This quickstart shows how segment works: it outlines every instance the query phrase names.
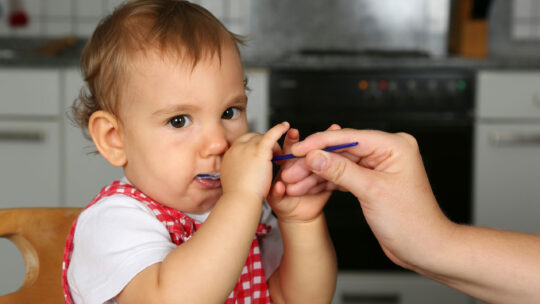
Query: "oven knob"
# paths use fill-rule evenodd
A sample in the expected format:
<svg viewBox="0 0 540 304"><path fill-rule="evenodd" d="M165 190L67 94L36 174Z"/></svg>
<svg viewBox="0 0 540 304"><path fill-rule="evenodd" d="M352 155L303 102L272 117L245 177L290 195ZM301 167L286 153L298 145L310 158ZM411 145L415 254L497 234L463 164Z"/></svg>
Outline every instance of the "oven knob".
<svg viewBox="0 0 540 304"><path fill-rule="evenodd" d="M368 89L369 88L369 84L368 81L364 80L360 80L362 81L359 81L357 87L358 85L358 89L361 89L359 90L364 91Z"/></svg>
<svg viewBox="0 0 540 304"><path fill-rule="evenodd" d="M467 88L467 82L464 80L460 80L458 81L457 81L456 85L456 89L459 91L465 91Z"/></svg>

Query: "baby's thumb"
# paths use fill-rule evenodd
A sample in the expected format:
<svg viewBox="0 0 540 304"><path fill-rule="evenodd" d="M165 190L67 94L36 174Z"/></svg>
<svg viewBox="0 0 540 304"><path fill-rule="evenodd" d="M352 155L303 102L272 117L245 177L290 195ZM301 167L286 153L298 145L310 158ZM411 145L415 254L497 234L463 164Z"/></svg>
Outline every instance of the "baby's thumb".
<svg viewBox="0 0 540 304"><path fill-rule="evenodd" d="M371 172L367 169L336 153L324 152L326 151L318 150L307 153L306 160L307 166L317 175L345 189L355 195L359 200L363 193L363 182Z"/></svg>

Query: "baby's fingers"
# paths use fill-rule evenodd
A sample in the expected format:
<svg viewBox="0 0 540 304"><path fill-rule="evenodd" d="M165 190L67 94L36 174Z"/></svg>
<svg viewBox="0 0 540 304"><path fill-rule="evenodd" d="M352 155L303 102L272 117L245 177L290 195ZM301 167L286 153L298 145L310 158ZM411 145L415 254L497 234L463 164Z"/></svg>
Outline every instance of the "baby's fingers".
<svg viewBox="0 0 540 304"><path fill-rule="evenodd" d="M283 153L286 154L291 153L291 149L290 148L293 144L298 142L299 140L299 131L296 129L293 128L289 129L285 137L283 144Z"/></svg>
<svg viewBox="0 0 540 304"><path fill-rule="evenodd" d="M275 145L284 133L288 130L290 126L288 122L283 122L281 123L276 125L266 132L263 136L259 144L262 149L266 151L273 151L275 147Z"/></svg>
<svg viewBox="0 0 540 304"><path fill-rule="evenodd" d="M325 180L318 176L314 174L311 174L311 175L294 184L287 184L287 188L286 191L287 195L294 196L299 196L311 193L311 189L315 187L319 184L323 182L325 182Z"/></svg>

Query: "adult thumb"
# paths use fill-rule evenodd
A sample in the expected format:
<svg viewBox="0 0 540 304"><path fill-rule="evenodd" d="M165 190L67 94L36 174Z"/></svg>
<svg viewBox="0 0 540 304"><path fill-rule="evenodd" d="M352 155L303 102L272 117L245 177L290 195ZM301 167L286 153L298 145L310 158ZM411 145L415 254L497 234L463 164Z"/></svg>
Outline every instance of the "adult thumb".
<svg viewBox="0 0 540 304"><path fill-rule="evenodd" d="M317 175L345 189L355 195L359 200L364 191L362 186L367 177L373 173L368 169L363 167L342 156L337 153L332 153L320 150L310 152L306 156L306 162L308 167Z"/></svg>

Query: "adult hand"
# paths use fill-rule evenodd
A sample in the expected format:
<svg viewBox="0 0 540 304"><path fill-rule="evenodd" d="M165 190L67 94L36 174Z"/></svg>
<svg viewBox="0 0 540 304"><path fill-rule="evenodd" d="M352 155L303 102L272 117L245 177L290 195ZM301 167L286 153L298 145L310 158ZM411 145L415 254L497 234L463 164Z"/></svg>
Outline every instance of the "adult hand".
<svg viewBox="0 0 540 304"><path fill-rule="evenodd" d="M426 258L427 249L436 248L438 243L447 235L451 233L454 225L442 213L433 194L422 161L416 139L405 133L392 134L379 131L367 130L341 129L315 133L291 147L291 152L297 156L305 156L306 165L317 175L352 193L358 198L367 221L387 256L397 264L413 270L418 258ZM341 152L326 152L319 149L349 142L358 142L358 145Z"/></svg>

